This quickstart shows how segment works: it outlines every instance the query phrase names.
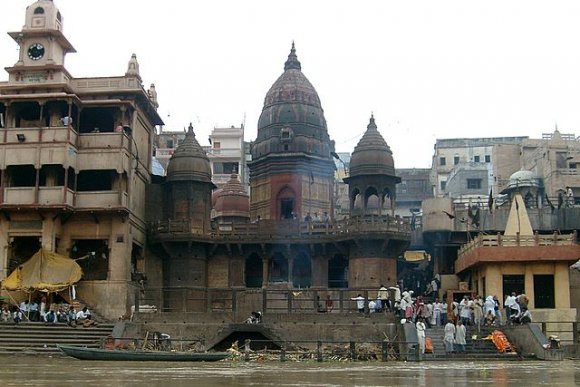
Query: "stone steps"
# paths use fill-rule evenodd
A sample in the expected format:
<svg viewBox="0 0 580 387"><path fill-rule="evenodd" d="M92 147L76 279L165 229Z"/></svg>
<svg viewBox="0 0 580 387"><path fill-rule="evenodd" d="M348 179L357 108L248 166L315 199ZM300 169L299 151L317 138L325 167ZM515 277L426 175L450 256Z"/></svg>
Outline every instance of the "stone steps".
<svg viewBox="0 0 580 387"><path fill-rule="evenodd" d="M42 353L58 353L57 344L67 344L91 347L99 347L102 341L108 337L112 332L113 328L113 324L101 324L97 326L84 328L83 326L71 327L63 323L49 324L25 322L20 324L0 323L0 354L27 353L25 354Z"/></svg>
<svg viewBox="0 0 580 387"><path fill-rule="evenodd" d="M466 337L465 353L456 353L446 354L444 342L444 327L437 326L426 329L426 336L431 338L433 346L433 353L429 354L425 354L425 359L435 360L436 359L479 359L512 358L518 358L517 354L511 353L503 354L498 352L495 346L491 340L481 340L480 338L486 337L498 328L482 327L478 334L475 327L468 327ZM477 334L477 339L473 340L471 336Z"/></svg>

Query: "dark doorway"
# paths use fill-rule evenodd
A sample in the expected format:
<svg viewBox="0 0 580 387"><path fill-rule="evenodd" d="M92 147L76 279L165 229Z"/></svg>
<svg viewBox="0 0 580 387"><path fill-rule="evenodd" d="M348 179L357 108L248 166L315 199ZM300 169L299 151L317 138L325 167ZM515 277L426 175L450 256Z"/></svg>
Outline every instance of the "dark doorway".
<svg viewBox="0 0 580 387"><path fill-rule="evenodd" d="M348 288L348 259L344 256L340 255L336 255L329 260L328 269L328 288Z"/></svg>
<svg viewBox="0 0 580 387"><path fill-rule="evenodd" d="M245 264L245 283L246 287L253 288L258 288L262 287L263 279L263 268L262 259L258 255L254 253L247 258Z"/></svg>
<svg viewBox="0 0 580 387"><path fill-rule="evenodd" d="M288 198L285 198L281 199L281 215L282 219L293 219L294 217L294 199Z"/></svg>
<svg viewBox="0 0 580 387"><path fill-rule="evenodd" d="M109 257L108 240L94 239L86 240L80 239L78 240L73 240L72 243L70 257L76 259L83 271L83 280L106 280L108 275L109 261Z"/></svg>
<svg viewBox="0 0 580 387"><path fill-rule="evenodd" d="M505 296L510 295L513 291L517 295L525 293L525 275L503 275L503 295L505 300Z"/></svg>
<svg viewBox="0 0 580 387"><path fill-rule="evenodd" d="M534 306L536 309L541 308L555 308L555 298L554 279L554 275L534 275Z"/></svg>
<svg viewBox="0 0 580 387"><path fill-rule="evenodd" d="M292 281L294 287L303 288L307 288L312 285L311 266L311 261L309 255L305 253L300 253L294 260L293 264Z"/></svg>
<svg viewBox="0 0 580 387"><path fill-rule="evenodd" d="M14 238L10 245L10 252L11 250L10 258L8 264L8 274L9 274L20 265L27 261L30 258L41 248L41 244L38 236L24 236L20 237L14 237Z"/></svg>
<svg viewBox="0 0 580 387"><path fill-rule="evenodd" d="M275 253L273 257L270 259L269 272L270 283L283 282L288 282L288 260L280 253Z"/></svg>

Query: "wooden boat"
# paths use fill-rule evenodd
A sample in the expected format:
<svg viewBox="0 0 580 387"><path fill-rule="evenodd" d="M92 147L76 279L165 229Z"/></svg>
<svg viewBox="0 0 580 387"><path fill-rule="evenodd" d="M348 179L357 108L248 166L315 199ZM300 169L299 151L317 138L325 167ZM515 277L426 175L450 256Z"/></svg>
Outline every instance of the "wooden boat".
<svg viewBox="0 0 580 387"><path fill-rule="evenodd" d="M131 361L196 361L200 362L207 361L217 361L228 358L231 355L227 352L184 352L162 351L129 350L113 349L108 349L92 348L68 345L57 345L57 348L65 354L72 357L83 360Z"/></svg>

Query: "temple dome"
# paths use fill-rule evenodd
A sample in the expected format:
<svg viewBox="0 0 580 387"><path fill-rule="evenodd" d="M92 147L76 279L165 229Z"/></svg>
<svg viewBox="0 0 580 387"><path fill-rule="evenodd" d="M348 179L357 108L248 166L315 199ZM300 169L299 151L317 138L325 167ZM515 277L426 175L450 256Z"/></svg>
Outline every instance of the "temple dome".
<svg viewBox="0 0 580 387"><path fill-rule="evenodd" d="M212 196L212 200L216 217L238 217L249 218L250 205L249 196L245 191L239 179L237 174L232 174L230 180L220 189L214 192Z"/></svg>
<svg viewBox="0 0 580 387"><path fill-rule="evenodd" d="M196 139L194 134L192 125L190 124L188 131L184 139L174 152L167 166L167 181L198 181L211 183L212 174L209 160L205 152Z"/></svg>
<svg viewBox="0 0 580 387"><path fill-rule="evenodd" d="M296 55L294 42L284 68L284 72L274 83L265 96L263 109L258 122L258 132L256 140L252 148L253 160L271 153L292 152L299 152L320 155L329 157L333 147L328 135L326 123L318 94L310 82L301 71L301 65Z"/></svg>
<svg viewBox="0 0 580 387"><path fill-rule="evenodd" d="M349 175L351 177L359 175L388 175L395 176L395 171L394 162L391 150L377 128L374 117L371 115L370 121L367 127L367 130L355 148L351 156Z"/></svg>
<svg viewBox="0 0 580 387"><path fill-rule="evenodd" d="M526 170L519 170L511 175L507 187L501 192L508 192L519 188L538 187L540 186L540 180L534 172Z"/></svg>

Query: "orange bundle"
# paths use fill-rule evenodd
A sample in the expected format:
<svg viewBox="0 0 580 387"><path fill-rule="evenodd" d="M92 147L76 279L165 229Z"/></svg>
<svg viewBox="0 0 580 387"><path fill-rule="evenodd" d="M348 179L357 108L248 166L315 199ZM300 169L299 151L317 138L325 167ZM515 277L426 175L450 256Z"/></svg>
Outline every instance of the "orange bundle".
<svg viewBox="0 0 580 387"><path fill-rule="evenodd" d="M515 348L508 340L504 333L500 331L496 330L492 332L491 339L494 344L500 353L512 352L516 352Z"/></svg>

